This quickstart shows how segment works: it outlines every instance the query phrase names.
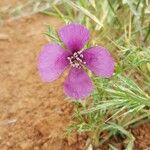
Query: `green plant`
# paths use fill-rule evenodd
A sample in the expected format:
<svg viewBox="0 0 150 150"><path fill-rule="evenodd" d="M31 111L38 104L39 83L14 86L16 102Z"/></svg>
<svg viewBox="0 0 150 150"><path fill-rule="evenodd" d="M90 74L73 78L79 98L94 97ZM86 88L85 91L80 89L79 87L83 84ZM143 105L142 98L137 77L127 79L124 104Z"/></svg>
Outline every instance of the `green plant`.
<svg viewBox="0 0 150 150"><path fill-rule="evenodd" d="M74 123L67 129L68 133L75 131L87 133L94 148L95 148L101 145L112 137L119 135L125 139L127 139L126 149L129 150L133 149L134 137L130 131L135 126L149 119L150 111L149 112L150 100L150 75L150 50L149 43L150 25L148 17L149 13L148 8L149 2L146 0L114 0L116 1L109 0L105 1L85 0L80 0L74 1L64 0L60 2L52 5L53 9L51 10L45 10L44 13L48 15L52 15L62 19L64 23L77 22L86 25L91 31L93 37L86 47L97 44L105 45L114 54L116 62L116 70L114 76L110 79L104 79L94 76L92 77L95 84L95 90L91 97L82 102L72 102L76 107L74 115ZM49 31L45 33L53 40L59 41L55 32L49 28ZM113 145L109 144L111 149L116 149Z"/></svg>

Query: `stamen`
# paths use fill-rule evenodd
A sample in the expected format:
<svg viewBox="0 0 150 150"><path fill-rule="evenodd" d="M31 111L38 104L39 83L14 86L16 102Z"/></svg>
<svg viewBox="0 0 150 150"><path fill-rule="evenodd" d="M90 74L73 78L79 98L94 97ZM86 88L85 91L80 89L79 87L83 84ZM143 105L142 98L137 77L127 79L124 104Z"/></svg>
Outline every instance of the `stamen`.
<svg viewBox="0 0 150 150"><path fill-rule="evenodd" d="M83 57L84 57L81 51L77 51L79 52L75 52L72 56L66 58L68 59L71 66L77 68L81 68L83 64L87 64L85 63L87 62L83 61Z"/></svg>
<svg viewBox="0 0 150 150"><path fill-rule="evenodd" d="M80 54L83 52L81 51L76 52L79 54Z"/></svg>
<svg viewBox="0 0 150 150"><path fill-rule="evenodd" d="M83 54L80 54L80 57L83 58Z"/></svg>

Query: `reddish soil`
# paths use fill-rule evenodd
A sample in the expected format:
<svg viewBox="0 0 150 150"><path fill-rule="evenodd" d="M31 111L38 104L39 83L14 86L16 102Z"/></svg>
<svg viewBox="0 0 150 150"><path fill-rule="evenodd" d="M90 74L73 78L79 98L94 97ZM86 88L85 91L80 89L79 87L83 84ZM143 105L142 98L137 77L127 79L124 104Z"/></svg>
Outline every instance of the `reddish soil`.
<svg viewBox="0 0 150 150"><path fill-rule="evenodd" d="M45 23L50 24L57 28L61 26L61 24L58 20L42 15L38 14L31 17L25 18L20 19L9 22L7 21L0 29L0 96L0 150L11 149L15 150L26 149L26 150L33 149L37 150L40 149L60 150L62 149L66 150L71 149L80 149L83 145L81 141L80 145L76 143L83 139L77 135L73 135L73 137L67 137L64 130L69 124L71 120L71 116L73 108L71 104L65 100L65 97L63 93L62 86L63 76L55 82L49 84L41 82L37 70L37 57L39 52L41 48L47 41L41 33L46 30Z"/></svg>
<svg viewBox="0 0 150 150"><path fill-rule="evenodd" d="M132 133L133 132L135 139L136 137L135 144L135 150L150 150L150 123L146 123L142 125L134 129L133 129Z"/></svg>
<svg viewBox="0 0 150 150"><path fill-rule="evenodd" d="M42 34L42 32L46 30L45 24L49 24L57 29L61 27L62 23L56 19L40 14L36 14L36 15L16 20L6 21L0 28L0 150L84 150L86 138L86 136L75 134L68 136L65 133L65 129L71 122L71 117L73 110L73 106L66 99L63 93L62 82L63 84L64 77L62 77L58 80L52 83L42 83L37 72L37 57L43 45L48 42ZM150 150L150 124L146 124L133 131L136 138L136 142L135 150Z"/></svg>

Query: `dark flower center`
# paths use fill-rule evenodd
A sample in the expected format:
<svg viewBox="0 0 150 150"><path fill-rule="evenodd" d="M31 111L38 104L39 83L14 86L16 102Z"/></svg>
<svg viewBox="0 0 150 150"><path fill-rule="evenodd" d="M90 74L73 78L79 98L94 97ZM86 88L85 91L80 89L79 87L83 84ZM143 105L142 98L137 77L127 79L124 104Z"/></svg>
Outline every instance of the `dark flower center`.
<svg viewBox="0 0 150 150"><path fill-rule="evenodd" d="M83 55L81 51L77 51L79 52L74 52L72 56L66 58L68 59L71 66L77 68L81 68L82 65L87 63L83 60Z"/></svg>

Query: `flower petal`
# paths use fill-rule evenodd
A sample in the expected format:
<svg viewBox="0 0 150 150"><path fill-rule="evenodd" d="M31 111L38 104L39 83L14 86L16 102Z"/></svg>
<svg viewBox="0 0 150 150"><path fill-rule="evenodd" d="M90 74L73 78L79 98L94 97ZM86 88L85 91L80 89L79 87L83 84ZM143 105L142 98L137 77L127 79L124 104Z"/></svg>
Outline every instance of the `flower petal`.
<svg viewBox="0 0 150 150"><path fill-rule="evenodd" d="M88 40L90 36L88 29L86 29L83 25L77 24L68 24L70 25L65 25L64 27L60 29L59 34L60 37L62 41L63 41L67 48L73 52L77 51L83 48L86 43Z"/></svg>
<svg viewBox="0 0 150 150"><path fill-rule="evenodd" d="M86 66L97 75L99 76L106 77L111 77L113 75L114 69L114 63L113 59L110 54L108 50L102 47L100 47L96 46L98 47L93 47L88 49L83 52L83 55L86 62Z"/></svg>
<svg viewBox="0 0 150 150"><path fill-rule="evenodd" d="M72 68L64 84L64 88L65 94L75 99L79 99L87 96L92 92L93 88L91 79L89 77L83 69Z"/></svg>
<svg viewBox="0 0 150 150"><path fill-rule="evenodd" d="M69 63L67 59L68 55L68 52L66 51L58 45L56 44L49 44L45 45L39 56L38 61L38 67L40 75L43 81L48 81L46 82L52 81L58 78L60 75L65 69Z"/></svg>

